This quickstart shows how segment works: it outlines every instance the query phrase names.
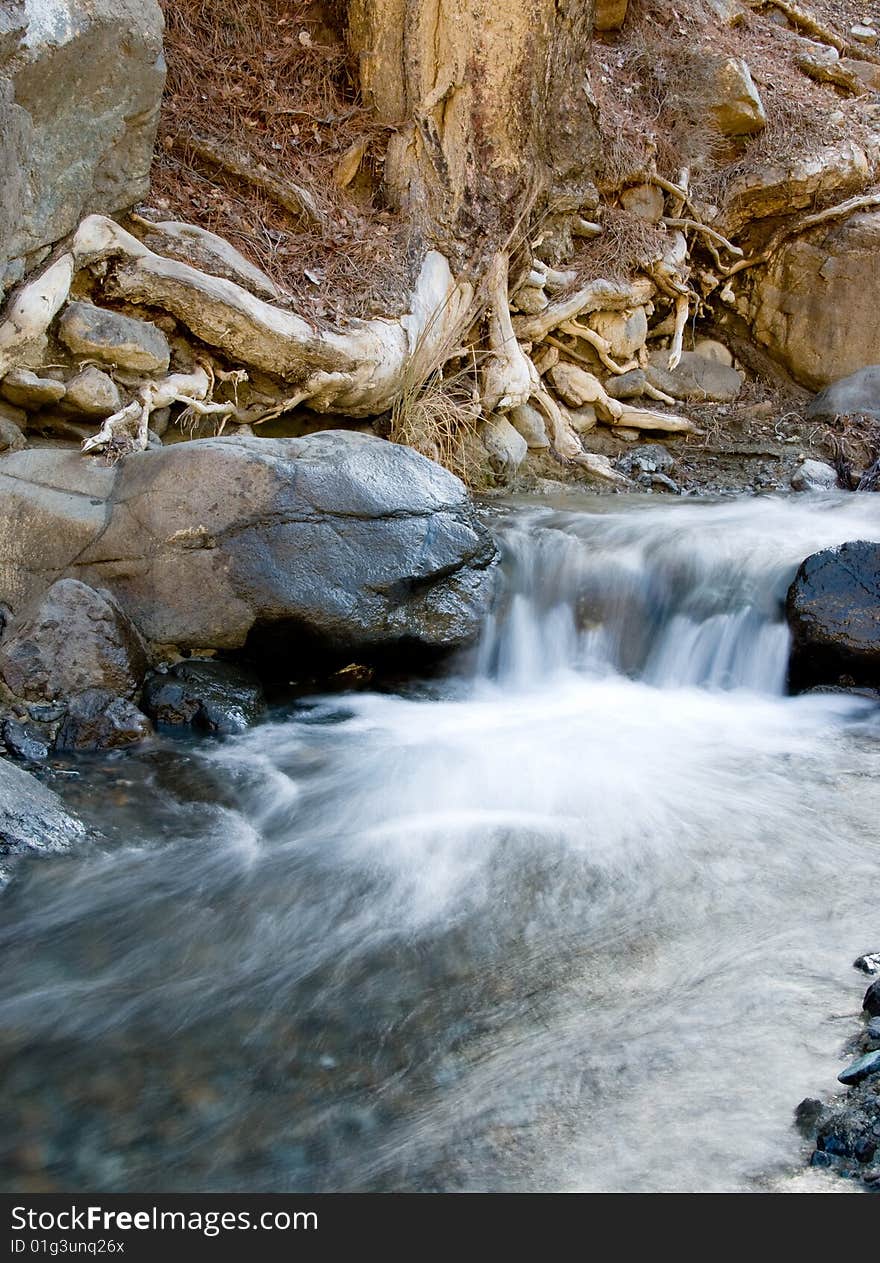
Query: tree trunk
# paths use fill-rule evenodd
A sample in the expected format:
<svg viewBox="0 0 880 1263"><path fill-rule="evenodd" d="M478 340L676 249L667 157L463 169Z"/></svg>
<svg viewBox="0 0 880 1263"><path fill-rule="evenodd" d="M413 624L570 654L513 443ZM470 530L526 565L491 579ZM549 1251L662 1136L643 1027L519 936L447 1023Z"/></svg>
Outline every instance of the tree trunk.
<svg viewBox="0 0 880 1263"><path fill-rule="evenodd" d="M508 243L529 213L577 211L589 193L599 140L586 70L593 16L593 0L377 0L349 0L348 40L358 59L363 97L380 120L396 127L385 162L385 190L390 203L406 212L431 243L446 251L458 267L475 254L484 256Z"/></svg>

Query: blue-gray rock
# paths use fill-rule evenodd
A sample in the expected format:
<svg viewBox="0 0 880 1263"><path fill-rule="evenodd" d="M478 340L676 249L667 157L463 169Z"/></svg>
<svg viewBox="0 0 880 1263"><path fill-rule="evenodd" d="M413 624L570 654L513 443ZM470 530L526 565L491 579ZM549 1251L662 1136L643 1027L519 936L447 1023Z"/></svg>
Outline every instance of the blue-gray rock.
<svg viewBox="0 0 880 1263"><path fill-rule="evenodd" d="M49 749L46 743L42 740L41 735L29 726L11 718L7 718L2 724L2 735L3 741L9 751L21 759L32 762L41 762L48 758Z"/></svg>
<svg viewBox="0 0 880 1263"><path fill-rule="evenodd" d="M880 686L880 544L866 541L853 541L812 555L802 563L788 592L786 611L793 638L788 681L796 693L818 685L836 685L875 688Z"/></svg>
<svg viewBox="0 0 880 1263"><path fill-rule="evenodd" d="M74 452L35 448L0 460L0 598L16 609L65 574L110 593L149 641L195 651L236 649L269 632L288 661L300 660L316 645L332 651L444 651L474 640L493 591L496 548L459 479L414 451L371 436L344 431L324 431L299 439L219 438L183 443L130 456L112 467Z"/></svg>
<svg viewBox="0 0 880 1263"><path fill-rule="evenodd" d="M149 719L129 701L103 690L88 690L77 695L69 701L66 715L60 725L55 743L56 749L64 751L85 752L120 749L140 744L154 733Z"/></svg>
<svg viewBox="0 0 880 1263"><path fill-rule="evenodd" d="M872 1051L859 1058L838 1074L838 1080L845 1085L854 1085L871 1076L880 1073L880 1051Z"/></svg>
<svg viewBox="0 0 880 1263"><path fill-rule="evenodd" d="M76 841L85 837L86 829L82 822L68 812L56 795L27 772L0 758L0 858L29 853L54 853L63 851Z"/></svg>
<svg viewBox="0 0 880 1263"><path fill-rule="evenodd" d="M862 955L853 962L854 968L866 974L871 975L880 973L880 952L870 952Z"/></svg>
<svg viewBox="0 0 880 1263"><path fill-rule="evenodd" d="M860 369L832 383L819 392L807 407L805 415L808 420L826 420L838 415L843 416L862 414L872 416L880 420L880 364L874 364Z"/></svg>

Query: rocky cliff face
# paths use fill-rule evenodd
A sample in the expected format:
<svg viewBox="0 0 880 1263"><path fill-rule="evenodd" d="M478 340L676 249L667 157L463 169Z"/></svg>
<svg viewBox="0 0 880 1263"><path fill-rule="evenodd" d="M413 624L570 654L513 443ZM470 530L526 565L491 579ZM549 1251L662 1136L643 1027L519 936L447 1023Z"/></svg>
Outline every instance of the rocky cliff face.
<svg viewBox="0 0 880 1263"><path fill-rule="evenodd" d="M163 20L157 0L9 0L0 7L0 297L46 249L75 228L82 216L94 210L110 213L124 209L146 195L165 72L162 44Z"/></svg>

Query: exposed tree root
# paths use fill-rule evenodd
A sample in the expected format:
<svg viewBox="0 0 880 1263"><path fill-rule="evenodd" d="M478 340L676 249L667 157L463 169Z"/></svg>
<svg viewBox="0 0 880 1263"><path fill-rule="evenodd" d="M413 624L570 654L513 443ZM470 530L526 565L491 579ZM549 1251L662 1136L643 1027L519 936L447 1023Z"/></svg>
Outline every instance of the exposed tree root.
<svg viewBox="0 0 880 1263"><path fill-rule="evenodd" d="M216 166L225 173L258 189L283 208L321 227L327 226L327 218L321 211L315 199L309 191L294 183L280 178L263 166L256 166L240 155L203 136L188 132L182 132L170 138L172 147L195 154L200 159Z"/></svg>

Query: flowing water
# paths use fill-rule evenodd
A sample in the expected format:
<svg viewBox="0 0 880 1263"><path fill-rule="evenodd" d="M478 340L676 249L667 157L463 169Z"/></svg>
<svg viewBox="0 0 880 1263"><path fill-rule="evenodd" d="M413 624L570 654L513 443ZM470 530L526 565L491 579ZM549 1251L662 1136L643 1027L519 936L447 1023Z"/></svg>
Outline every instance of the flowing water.
<svg viewBox="0 0 880 1263"><path fill-rule="evenodd" d="M621 1190L800 1188L803 1147L791 1119L800 1097L832 1089L865 982L849 962L878 943L880 710L854 696L784 696L787 643L780 602L801 558L846 538L880 539L880 496L697 503L606 498L494 511L505 555L503 591L478 651L448 676L394 695L369 693L299 700L240 738L198 744L162 739L145 752L80 764L65 793L105 834L96 846L22 869L0 901L0 1047L5 1085L0 1102L0 1147L7 1188L114 1190L538 1189ZM816 1171L809 1187L842 1187Z"/></svg>

